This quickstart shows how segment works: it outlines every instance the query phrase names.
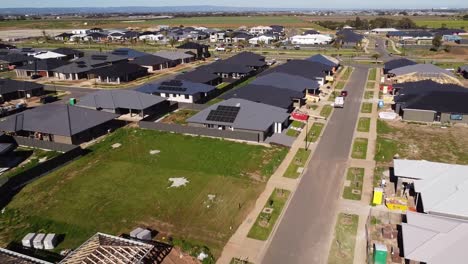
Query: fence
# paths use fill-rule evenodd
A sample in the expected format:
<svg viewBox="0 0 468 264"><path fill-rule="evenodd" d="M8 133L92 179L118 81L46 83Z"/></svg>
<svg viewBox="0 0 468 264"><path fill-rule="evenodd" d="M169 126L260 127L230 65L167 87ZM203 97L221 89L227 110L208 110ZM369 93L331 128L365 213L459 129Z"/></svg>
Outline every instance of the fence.
<svg viewBox="0 0 468 264"><path fill-rule="evenodd" d="M17 145L43 149L52 150L60 152L66 152L76 149L74 148L79 148L79 146L60 143L53 142L49 141L44 141L31 138L22 137L18 136L12 136L13 140Z"/></svg>
<svg viewBox="0 0 468 264"><path fill-rule="evenodd" d="M258 133L254 132L232 131L226 130L220 130L201 127L184 126L175 124L153 123L155 122L140 121L139 124L140 128L162 131L179 133L184 134L189 134L207 136L214 137L227 138L241 140L249 141L260 142L262 138L259 132Z"/></svg>

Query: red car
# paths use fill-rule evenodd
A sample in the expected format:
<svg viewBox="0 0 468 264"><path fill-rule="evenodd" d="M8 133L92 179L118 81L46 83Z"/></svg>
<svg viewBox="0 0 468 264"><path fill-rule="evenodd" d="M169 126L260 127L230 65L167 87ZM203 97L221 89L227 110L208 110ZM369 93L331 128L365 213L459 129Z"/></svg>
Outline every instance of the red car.
<svg viewBox="0 0 468 264"><path fill-rule="evenodd" d="M342 97L346 97L348 94L348 92L346 91L341 91L341 95Z"/></svg>

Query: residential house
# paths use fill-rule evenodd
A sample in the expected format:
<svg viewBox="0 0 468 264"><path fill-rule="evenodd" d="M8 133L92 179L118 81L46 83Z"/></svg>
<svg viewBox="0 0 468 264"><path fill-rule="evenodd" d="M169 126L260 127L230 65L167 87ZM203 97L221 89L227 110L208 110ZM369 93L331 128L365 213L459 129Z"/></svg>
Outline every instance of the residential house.
<svg viewBox="0 0 468 264"><path fill-rule="evenodd" d="M287 74L301 76L301 77L309 79L313 81L319 81L320 85L324 85L326 80L326 76L332 75L333 67L326 65L321 63L304 60L292 60L288 62L269 69L260 74L263 76L275 72L285 73Z"/></svg>
<svg viewBox="0 0 468 264"><path fill-rule="evenodd" d="M413 160L395 159L393 169L398 186L406 186L406 189L413 190L415 194L415 203L419 212L423 212L428 214L468 220L468 208L464 206L468 192L464 187L468 182L468 166L427 161L423 160Z"/></svg>
<svg viewBox="0 0 468 264"><path fill-rule="evenodd" d="M307 35L298 35L294 36L289 39L291 43L291 44L298 45L325 45L330 44L333 40L333 38L328 35L318 34L309 34Z"/></svg>
<svg viewBox="0 0 468 264"><path fill-rule="evenodd" d="M395 69L403 67L417 64L417 63L409 59L405 58L401 58L399 59L394 59L389 61L384 64L384 66L383 70L384 74L388 74L391 71Z"/></svg>
<svg viewBox="0 0 468 264"><path fill-rule="evenodd" d="M185 52L185 53L190 52L190 53L195 54L195 59L202 59L209 58L211 55L209 51L209 46L207 45L197 43L193 42L187 42L177 47L177 49L179 49Z"/></svg>
<svg viewBox="0 0 468 264"><path fill-rule="evenodd" d="M27 82L8 79L0 79L0 103L7 101L19 99L24 98L29 98L35 96L41 96L44 92L43 85L31 82Z"/></svg>
<svg viewBox="0 0 468 264"><path fill-rule="evenodd" d="M362 42L364 38L365 37L360 34L356 33L352 30L350 29L344 29L342 30L337 32L336 35L337 37L335 41L337 41L341 42L340 44L344 47L357 47L362 45Z"/></svg>
<svg viewBox="0 0 468 264"><path fill-rule="evenodd" d="M319 81L310 79L295 75L279 72L274 72L261 76L253 80L250 84L259 85L271 86L283 89L288 89L299 92L304 93L311 94L315 94L319 92L320 85Z"/></svg>
<svg viewBox="0 0 468 264"><path fill-rule="evenodd" d="M320 63L331 67L332 67L332 72L335 73L337 69L338 69L340 65L340 61L337 59L330 56L320 54L316 54L304 60Z"/></svg>
<svg viewBox="0 0 468 264"><path fill-rule="evenodd" d="M76 59L80 58L84 56L84 52L75 49L67 48L58 48L51 51L53 52L64 55L66 57L63 59L69 60Z"/></svg>
<svg viewBox="0 0 468 264"><path fill-rule="evenodd" d="M61 60L66 60L66 55L50 51L41 51L33 54L31 55L35 58L41 60L50 60L54 59Z"/></svg>
<svg viewBox="0 0 468 264"><path fill-rule="evenodd" d="M115 127L112 120L119 116L111 113L102 112L64 104L48 104L13 115L0 120L0 131L13 135L34 138L40 140L69 144L80 144L96 138L107 133L110 129Z"/></svg>
<svg viewBox="0 0 468 264"><path fill-rule="evenodd" d="M139 65L126 62L121 62L123 63L119 63L93 69L88 72L88 78L97 78L97 82L113 83L118 84L122 82L127 82L135 80L138 78L148 75L148 69Z"/></svg>
<svg viewBox="0 0 468 264"><path fill-rule="evenodd" d="M257 36L272 32L273 28L269 26L258 26L250 28L249 33L250 33Z"/></svg>
<svg viewBox="0 0 468 264"><path fill-rule="evenodd" d="M139 39L140 40L152 41L157 42L164 41L166 40L166 36L164 34L155 32L153 33L144 33L140 34Z"/></svg>
<svg viewBox="0 0 468 264"><path fill-rule="evenodd" d="M402 252L405 259L405 263L420 263L435 264L458 263L466 257L466 251L463 241L468 240L468 222L465 220L408 211L406 213L406 222L401 224L401 234ZM462 203L458 205L463 207Z"/></svg>
<svg viewBox="0 0 468 264"><path fill-rule="evenodd" d="M247 42L252 38L253 38L253 36L247 32L239 31L234 31L236 32L232 32L229 37L230 39L229 43L236 43L244 41Z"/></svg>
<svg viewBox="0 0 468 264"><path fill-rule="evenodd" d="M441 35L439 36L448 35L458 35L466 33L466 30L462 29L450 28L441 28L437 29L433 29L431 32L435 35Z"/></svg>
<svg viewBox="0 0 468 264"><path fill-rule="evenodd" d="M73 35L76 35L72 33L62 33L60 34L55 36L54 39L58 41L66 41L70 40Z"/></svg>
<svg viewBox="0 0 468 264"><path fill-rule="evenodd" d="M218 75L210 72L210 71L202 69L196 69L193 71L187 72L176 76L177 81L178 80L183 80L196 83L200 83L209 85L214 86L218 85L222 83L222 78Z"/></svg>
<svg viewBox="0 0 468 264"><path fill-rule="evenodd" d="M239 64L235 64L223 61L218 61L207 65L201 66L199 68L218 75L226 82L232 82L236 80L243 79L253 75L255 72L255 70L248 66Z"/></svg>
<svg viewBox="0 0 468 264"><path fill-rule="evenodd" d="M103 42L107 40L108 39L108 35L103 33L95 32L91 33L90 33L82 37L82 40L86 41Z"/></svg>
<svg viewBox="0 0 468 264"><path fill-rule="evenodd" d="M271 33L275 35L282 36L285 34L285 30L284 26L280 25L270 25L271 29L272 27Z"/></svg>
<svg viewBox="0 0 468 264"><path fill-rule="evenodd" d="M169 68L170 64L171 61L168 59L154 55L149 54L144 56L138 57L130 61L130 63L139 65L140 66L147 68L149 72L152 72Z"/></svg>
<svg viewBox="0 0 468 264"><path fill-rule="evenodd" d="M70 63L62 60L52 59L46 60L36 60L33 62L24 66L16 67L15 69L17 77L22 78L27 78L33 75L38 75L44 77L49 77L54 76L54 70L62 66L69 64Z"/></svg>
<svg viewBox="0 0 468 264"><path fill-rule="evenodd" d="M164 81L157 83L150 83L142 86L136 89L136 90L141 92L160 96L165 98L170 101L185 103L203 103L211 99L217 87L200 83L196 83L183 80L170 80L168 81Z"/></svg>
<svg viewBox="0 0 468 264"><path fill-rule="evenodd" d="M4 43L0 43L0 49L4 49L8 50L12 49L16 49L16 46L14 45Z"/></svg>
<svg viewBox="0 0 468 264"><path fill-rule="evenodd" d="M17 67L24 66L28 64L28 63L34 59L24 54L13 52L14 53L2 52L0 54L0 60L4 63L0 64L0 71L9 70L13 70Z"/></svg>
<svg viewBox="0 0 468 264"><path fill-rule="evenodd" d="M424 30L412 30L410 31L399 31L391 32L387 33L387 37L388 37L399 42L399 43L406 44L414 44L418 45L425 44L431 44L432 40L434 36L432 33Z"/></svg>
<svg viewBox="0 0 468 264"><path fill-rule="evenodd" d="M234 90L229 91L221 96L221 98L226 100L232 98L238 98L269 105L285 109L290 113L294 108L294 106L301 106L304 100L305 96L305 91L302 92L289 89L274 87L276 86L270 86L253 84L250 84Z"/></svg>
<svg viewBox="0 0 468 264"><path fill-rule="evenodd" d="M113 41L118 40L122 40L125 33L122 31L113 31L108 34L108 39Z"/></svg>
<svg viewBox="0 0 468 264"><path fill-rule="evenodd" d="M52 264L52 262L50 262L38 259L24 254L18 253L14 251L3 248L0 248L0 263L9 264Z"/></svg>
<svg viewBox="0 0 468 264"><path fill-rule="evenodd" d="M249 39L248 42L253 45L258 45L262 43L267 45L272 43L275 39L274 37L263 35L259 35L261 36L254 37Z"/></svg>
<svg viewBox="0 0 468 264"><path fill-rule="evenodd" d="M241 65L246 66L258 72L260 72L267 68L267 64L265 61L265 57L261 55L252 52L248 52L244 51L239 53L224 60L223 61L223 62L231 64Z"/></svg>
<svg viewBox="0 0 468 264"><path fill-rule="evenodd" d="M370 31L371 34L386 35L390 32L397 32L400 30L393 28L375 28Z"/></svg>
<svg viewBox="0 0 468 264"><path fill-rule="evenodd" d="M304 35L313 35L322 34L318 31L316 30L311 29L313 30L306 30L301 34Z"/></svg>
<svg viewBox="0 0 468 264"><path fill-rule="evenodd" d="M92 262L95 263L118 263L135 264L158 263L160 259L162 259L161 255L165 255L160 251L167 250L149 242L144 242L140 240L133 240L101 233L97 233L90 238L80 246L65 257L59 264L71 264Z"/></svg>
<svg viewBox="0 0 468 264"><path fill-rule="evenodd" d="M128 48L118 48L111 52L111 54L124 57L128 59L128 60L132 60L136 58L144 56L151 55L150 53L143 52Z"/></svg>
<svg viewBox="0 0 468 264"><path fill-rule="evenodd" d="M203 127L221 130L240 131L256 134L258 135L258 141L262 142L268 137L275 133L281 133L289 124L289 115L286 109L238 98L232 98L213 105L187 119L189 126Z"/></svg>
<svg viewBox="0 0 468 264"><path fill-rule="evenodd" d="M195 56L192 54L188 54L184 52L180 51L160 51L153 54L155 55L164 58L165 58L170 60L170 67L172 67L176 66L180 64L184 64L192 62L195 60Z"/></svg>
<svg viewBox="0 0 468 264"><path fill-rule="evenodd" d="M79 98L77 105L78 106L96 110L108 112L120 115L125 115L129 114L132 117L137 114L139 118L144 118L150 116L162 115L168 112L170 104L166 99L161 97L132 90L103 90L91 93Z"/></svg>
<svg viewBox="0 0 468 264"><path fill-rule="evenodd" d="M393 69L388 72L389 75L394 83L398 83L416 81L429 79L441 83L449 83L460 84L460 82L453 73L449 71L436 66L431 64L413 64L415 65L410 65Z"/></svg>
<svg viewBox="0 0 468 264"><path fill-rule="evenodd" d="M227 36L227 32L225 31L216 31L211 33L209 38L211 43L220 42L224 42L224 41Z"/></svg>

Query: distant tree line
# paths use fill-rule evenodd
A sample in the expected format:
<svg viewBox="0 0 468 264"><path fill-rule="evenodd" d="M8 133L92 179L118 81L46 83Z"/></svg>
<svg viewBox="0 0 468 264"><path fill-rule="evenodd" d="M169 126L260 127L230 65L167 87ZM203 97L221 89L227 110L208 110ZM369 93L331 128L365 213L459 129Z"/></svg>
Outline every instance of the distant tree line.
<svg viewBox="0 0 468 264"><path fill-rule="evenodd" d="M370 20L366 19L361 19L360 17L356 17L355 20L346 20L345 22L335 21L323 21L315 22L319 25L326 28L334 30L341 28L346 25L347 25L359 30L367 30L375 28L388 28L413 29L418 28L415 22L409 18L406 17L398 20L389 18L382 17L378 17Z"/></svg>

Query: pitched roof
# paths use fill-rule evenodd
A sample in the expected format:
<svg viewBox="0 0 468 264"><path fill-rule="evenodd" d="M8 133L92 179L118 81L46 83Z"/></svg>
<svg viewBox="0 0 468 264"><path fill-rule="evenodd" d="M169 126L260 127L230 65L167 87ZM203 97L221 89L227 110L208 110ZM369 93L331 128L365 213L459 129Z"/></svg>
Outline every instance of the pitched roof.
<svg viewBox="0 0 468 264"><path fill-rule="evenodd" d="M7 249L1 248L0 249L0 263L5 264L52 264L52 263L35 258L19 253Z"/></svg>
<svg viewBox="0 0 468 264"><path fill-rule="evenodd" d="M393 69L393 70L389 71L389 73L394 74L398 76L416 73L416 74L426 76L432 76L436 77L442 74L447 75L452 77L454 76L451 72L436 66L432 64L414 64Z"/></svg>
<svg viewBox="0 0 468 264"><path fill-rule="evenodd" d="M56 59L65 57L66 55L50 51L45 51L47 52L40 52L35 54L34 56L35 58L43 60L44 59Z"/></svg>
<svg viewBox="0 0 468 264"><path fill-rule="evenodd" d="M413 99L420 96L436 91L449 92L468 92L468 88L461 86L453 84L442 84L435 82L431 80L421 80L423 81L412 82L398 83L393 85L394 88L399 88L398 95L395 96L394 99L395 102L409 102L409 99Z"/></svg>
<svg viewBox="0 0 468 264"><path fill-rule="evenodd" d="M404 58L400 58L402 59L396 59L389 61L384 64L384 69L388 71L398 68L406 66L413 65L417 64L417 63L411 60Z"/></svg>
<svg viewBox="0 0 468 264"><path fill-rule="evenodd" d="M275 67L261 73L260 76L263 76L270 73L275 72L280 72L289 74L293 75L297 75L308 79L315 80L318 78L324 78L326 74L325 75L325 71L329 71L333 68L331 67L320 63L303 60L292 60L288 62Z"/></svg>
<svg viewBox="0 0 468 264"><path fill-rule="evenodd" d="M147 55L141 56L134 59L135 60L130 61L130 63L135 64L142 66L150 66L162 64L169 62L171 60L158 56L149 54Z"/></svg>
<svg viewBox="0 0 468 264"><path fill-rule="evenodd" d="M36 61L33 63L18 67L15 69L24 70L33 71L37 69L39 71L51 71L61 66L69 64L70 63L62 60L52 59L47 59L45 60L40 60Z"/></svg>
<svg viewBox="0 0 468 264"><path fill-rule="evenodd" d="M289 74L280 72L274 72L259 77L252 81L251 84L272 86L274 87L293 90L295 91L302 92L307 89L311 89L314 90L320 87L319 81L314 81L307 78L302 78L304 77Z"/></svg>
<svg viewBox="0 0 468 264"><path fill-rule="evenodd" d="M94 127L118 117L117 115L111 113L103 112L62 104L48 104L32 109L1 119L0 120L0 130L7 132L28 131L39 132L57 135L67 136L71 136L88 129Z"/></svg>
<svg viewBox="0 0 468 264"><path fill-rule="evenodd" d="M468 198L468 166L452 164L433 162L421 160L404 160L394 159L394 170L395 176L405 178L414 179L414 188L417 193L420 193L420 197L423 205L424 211L428 213L447 215L454 217L468 218L468 208L464 206L465 202Z"/></svg>
<svg viewBox="0 0 468 264"><path fill-rule="evenodd" d="M168 81L164 81L156 83L152 83L146 84L136 89L138 91L145 93L171 93L186 94L207 93L217 88L213 86L201 83L196 83L188 81L182 80L170 80Z"/></svg>
<svg viewBox="0 0 468 264"><path fill-rule="evenodd" d="M0 93L1 95L19 91L29 91L37 89L43 88L43 85L37 83L31 82L20 81L8 79L0 79Z"/></svg>
<svg viewBox="0 0 468 264"><path fill-rule="evenodd" d="M118 63L103 67L96 68L89 71L89 73L94 74L98 76L113 77L121 77L130 74L141 72L148 72L147 68L145 68L136 64L132 64L127 62L120 62L122 63Z"/></svg>
<svg viewBox="0 0 468 264"><path fill-rule="evenodd" d="M105 263L123 263L127 264L150 263L154 261L152 252L157 250L153 245L141 242L123 238L100 233L97 233L61 261L60 264L94 263L98 264Z"/></svg>
<svg viewBox="0 0 468 264"><path fill-rule="evenodd" d="M343 42L348 43L356 43L362 41L362 39L365 37L351 30L347 29L343 29L343 30L337 32L336 35L341 35L342 39Z"/></svg>
<svg viewBox="0 0 468 264"><path fill-rule="evenodd" d="M231 126L238 129L242 129L258 131L264 131L271 127L274 122L282 123L288 119L289 115L285 109L265 104L254 102L248 100L236 98L232 98L211 106L205 109L186 120L190 123L211 124L215 124ZM212 110L216 110L219 106L226 106L239 107L239 112L232 123L223 122L206 120Z"/></svg>
<svg viewBox="0 0 468 264"><path fill-rule="evenodd" d="M53 52L65 55L78 55L82 56L83 54L83 52L75 49L67 48L59 48L52 50Z"/></svg>
<svg viewBox="0 0 468 264"><path fill-rule="evenodd" d="M306 59L306 60L314 62L322 63L322 64L334 67L336 67L340 64L339 60L332 57L320 54L316 54Z"/></svg>
<svg viewBox="0 0 468 264"><path fill-rule="evenodd" d="M445 113L453 113L468 114L468 92L454 92L438 91L434 91L416 98L406 103L405 109L410 109L427 110Z"/></svg>
<svg viewBox="0 0 468 264"><path fill-rule="evenodd" d="M227 59L223 60L223 62L232 64L236 64L245 66L254 67L262 67L266 65L265 58L266 57L250 52L241 52Z"/></svg>
<svg viewBox="0 0 468 264"><path fill-rule="evenodd" d="M178 46L177 48L180 49L193 49L206 48L210 46L194 42L187 42L183 44Z"/></svg>
<svg viewBox="0 0 468 264"><path fill-rule="evenodd" d="M184 52L180 51L160 51L153 54L173 61L176 60L192 58L195 56Z"/></svg>
<svg viewBox="0 0 468 264"><path fill-rule="evenodd" d="M271 86L249 84L243 87L228 92L220 97L224 99L237 98L245 99L251 101L270 105L286 109L289 109L293 103L293 99L302 98L306 95L302 92L279 88Z"/></svg>
<svg viewBox="0 0 468 264"><path fill-rule="evenodd" d="M198 83L208 83L212 81L216 80L220 78L221 77L216 74L212 73L206 70L200 69L196 69L196 70L178 75L176 78L178 80L183 80Z"/></svg>
<svg viewBox="0 0 468 264"><path fill-rule="evenodd" d="M128 58L138 58L144 56L151 55L151 54L143 52L128 48L118 48L111 52L111 54L121 56Z"/></svg>
<svg viewBox="0 0 468 264"><path fill-rule="evenodd" d="M32 60L33 60L33 58L20 53L10 53L8 54L2 55L0 56L0 60L5 61L11 63L26 62Z"/></svg>
<svg viewBox="0 0 468 264"><path fill-rule="evenodd" d="M206 65L199 67L202 69L204 69L212 73L234 73L247 74L254 71L254 70L245 65L238 64L226 62L227 61L216 61L216 62Z"/></svg>
<svg viewBox="0 0 468 264"><path fill-rule="evenodd" d="M81 106L96 109L113 109L121 108L126 109L143 110L149 108L158 104L162 102L167 101L164 98L157 96L136 91L132 90L103 90L88 94L80 98L76 106Z"/></svg>
<svg viewBox="0 0 468 264"><path fill-rule="evenodd" d="M464 241L468 240L468 222L456 219L407 211L406 215L407 223L402 223L403 251L405 258L410 260L432 264L457 263L466 256L466 252Z"/></svg>

